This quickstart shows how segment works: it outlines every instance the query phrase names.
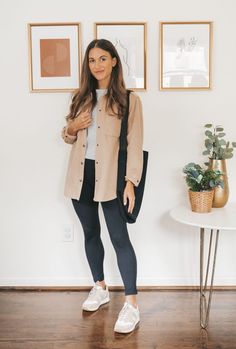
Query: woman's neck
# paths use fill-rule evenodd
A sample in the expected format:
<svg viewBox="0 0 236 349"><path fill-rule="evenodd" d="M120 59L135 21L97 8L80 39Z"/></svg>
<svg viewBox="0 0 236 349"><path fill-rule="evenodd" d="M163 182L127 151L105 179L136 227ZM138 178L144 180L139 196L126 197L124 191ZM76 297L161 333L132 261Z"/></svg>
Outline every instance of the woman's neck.
<svg viewBox="0 0 236 349"><path fill-rule="evenodd" d="M102 84L98 84L98 89L107 89L108 87L109 86L105 83L100 83Z"/></svg>
<svg viewBox="0 0 236 349"><path fill-rule="evenodd" d="M98 88L101 89L107 89L109 85L110 81L110 76L108 76L108 77L97 81Z"/></svg>

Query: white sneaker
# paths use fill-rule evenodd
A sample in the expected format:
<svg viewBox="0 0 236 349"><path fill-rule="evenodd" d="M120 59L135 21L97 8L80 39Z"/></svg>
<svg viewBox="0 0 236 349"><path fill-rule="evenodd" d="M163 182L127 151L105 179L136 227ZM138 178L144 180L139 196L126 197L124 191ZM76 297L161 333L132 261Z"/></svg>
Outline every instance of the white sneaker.
<svg viewBox="0 0 236 349"><path fill-rule="evenodd" d="M88 311L95 311L102 305L109 302L110 301L108 288L107 285L105 290L100 286L96 284L94 286L89 293L88 297L87 298L82 305L82 309Z"/></svg>
<svg viewBox="0 0 236 349"><path fill-rule="evenodd" d="M123 333L128 333L133 331L138 323L139 323L140 319L139 309L134 307L134 306L129 303L125 302L124 306L120 312L114 328L115 333L116 332Z"/></svg>

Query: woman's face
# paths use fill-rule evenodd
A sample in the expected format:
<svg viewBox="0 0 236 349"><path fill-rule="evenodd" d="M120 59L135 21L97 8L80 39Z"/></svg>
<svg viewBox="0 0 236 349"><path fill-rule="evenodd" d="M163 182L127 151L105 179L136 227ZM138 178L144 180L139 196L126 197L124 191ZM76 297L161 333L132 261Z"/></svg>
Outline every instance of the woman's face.
<svg viewBox="0 0 236 349"><path fill-rule="evenodd" d="M92 75L97 79L99 88L107 88L109 84L110 79L113 67L115 66L117 61L115 57L113 59L109 52L99 48L95 47L96 48L92 48L89 52L89 67Z"/></svg>

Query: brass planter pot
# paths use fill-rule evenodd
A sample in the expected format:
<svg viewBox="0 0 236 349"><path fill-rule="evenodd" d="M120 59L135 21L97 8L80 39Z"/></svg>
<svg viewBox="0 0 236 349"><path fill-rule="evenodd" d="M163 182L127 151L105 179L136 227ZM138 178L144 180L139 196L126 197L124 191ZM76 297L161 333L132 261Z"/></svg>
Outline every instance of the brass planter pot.
<svg viewBox="0 0 236 349"><path fill-rule="evenodd" d="M214 196L214 189L207 191L196 192L189 190L189 197L192 211L194 212L203 213L207 213L211 212L213 198Z"/></svg>
<svg viewBox="0 0 236 349"><path fill-rule="evenodd" d="M227 172L226 164L226 160L225 159L221 160L213 159L209 159L209 168L215 170L219 170L223 173L222 178L224 181L224 188L218 187L215 188L215 191L212 206L216 208L224 207L226 204L228 200L229 196L229 190Z"/></svg>

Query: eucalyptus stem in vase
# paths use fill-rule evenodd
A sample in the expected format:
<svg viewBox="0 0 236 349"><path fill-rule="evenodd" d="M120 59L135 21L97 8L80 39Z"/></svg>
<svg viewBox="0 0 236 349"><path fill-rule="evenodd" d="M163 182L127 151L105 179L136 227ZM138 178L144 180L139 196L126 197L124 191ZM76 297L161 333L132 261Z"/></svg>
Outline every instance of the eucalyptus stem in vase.
<svg viewBox="0 0 236 349"><path fill-rule="evenodd" d="M222 171L222 178L224 182L224 187L216 187L213 200L213 207L223 207L227 203L229 195L229 190L227 173L226 160L232 158L234 149L236 146L236 142L225 141L226 132L225 134L224 129L221 125L205 124L205 133L206 137L205 142L205 149L202 154L208 156L209 161L204 163L211 169L218 170Z"/></svg>

